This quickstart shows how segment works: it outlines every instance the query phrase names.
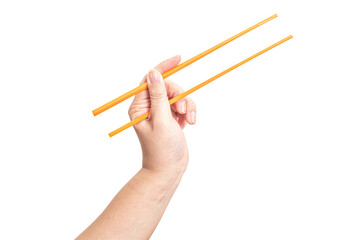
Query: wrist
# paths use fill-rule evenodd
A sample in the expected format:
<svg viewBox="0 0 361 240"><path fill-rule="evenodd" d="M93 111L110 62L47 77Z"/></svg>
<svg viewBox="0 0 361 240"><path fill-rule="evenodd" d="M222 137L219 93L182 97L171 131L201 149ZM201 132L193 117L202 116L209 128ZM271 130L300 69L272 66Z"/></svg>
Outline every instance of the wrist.
<svg viewBox="0 0 361 240"><path fill-rule="evenodd" d="M172 162L170 161L154 161L151 159L147 159L143 158L143 161L142 168L146 169L157 175L161 177L167 178L171 178L175 176L182 175L183 175L186 170L188 163L188 159L180 160Z"/></svg>
<svg viewBox="0 0 361 240"><path fill-rule="evenodd" d="M164 186L168 185L172 185L174 183L179 183L187 167L183 167L179 166L175 167L155 168L151 168L143 163L143 167L142 166L141 171L148 175L150 177L154 179L157 179L157 183Z"/></svg>

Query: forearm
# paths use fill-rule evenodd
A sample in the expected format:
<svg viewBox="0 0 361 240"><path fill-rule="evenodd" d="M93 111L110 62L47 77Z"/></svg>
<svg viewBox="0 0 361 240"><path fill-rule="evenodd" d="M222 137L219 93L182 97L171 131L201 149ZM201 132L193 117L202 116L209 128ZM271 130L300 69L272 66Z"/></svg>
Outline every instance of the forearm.
<svg viewBox="0 0 361 240"><path fill-rule="evenodd" d="M160 220L183 175L183 171L171 172L157 172L142 168L118 193L103 212L76 240L88 239L86 240L97 239L125 239L129 240L134 239L149 239Z"/></svg>

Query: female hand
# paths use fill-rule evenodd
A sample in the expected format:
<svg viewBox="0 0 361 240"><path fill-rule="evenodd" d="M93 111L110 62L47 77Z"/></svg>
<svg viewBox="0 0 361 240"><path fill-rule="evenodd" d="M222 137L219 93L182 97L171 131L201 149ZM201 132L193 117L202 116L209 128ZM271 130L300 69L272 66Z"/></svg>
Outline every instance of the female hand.
<svg viewBox="0 0 361 240"><path fill-rule="evenodd" d="M184 134L182 130L187 123L193 125L196 121L196 104L188 97L175 103L170 106L168 101L184 91L176 84L168 80L163 80L161 73L165 72L179 64L180 60L180 56L176 56L161 63L147 74L140 84L147 82L149 90L145 90L136 95L129 109L129 114L131 121L144 113L150 112L149 118L133 126L134 127L141 144L143 155L143 168L154 171L171 173L178 172L184 172L188 163L189 158L187 145Z"/></svg>

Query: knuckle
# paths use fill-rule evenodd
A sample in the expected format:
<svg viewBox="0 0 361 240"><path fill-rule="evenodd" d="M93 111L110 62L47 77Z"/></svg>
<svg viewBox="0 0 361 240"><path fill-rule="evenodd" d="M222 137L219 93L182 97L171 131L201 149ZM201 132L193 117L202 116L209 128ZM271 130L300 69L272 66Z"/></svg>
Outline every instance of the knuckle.
<svg viewBox="0 0 361 240"><path fill-rule="evenodd" d="M130 107L128 110L128 114L131 120L133 120L134 113L136 112L134 108L135 107Z"/></svg>
<svg viewBox="0 0 361 240"><path fill-rule="evenodd" d="M136 113L140 111L142 109L141 105L137 104L138 103L133 103L128 110L128 114L131 120L133 120L133 118L135 118Z"/></svg>
<svg viewBox="0 0 361 240"><path fill-rule="evenodd" d="M155 91L154 93L153 91L151 95L150 93L150 99L153 100L157 100L164 99L166 95L164 93L160 91Z"/></svg>

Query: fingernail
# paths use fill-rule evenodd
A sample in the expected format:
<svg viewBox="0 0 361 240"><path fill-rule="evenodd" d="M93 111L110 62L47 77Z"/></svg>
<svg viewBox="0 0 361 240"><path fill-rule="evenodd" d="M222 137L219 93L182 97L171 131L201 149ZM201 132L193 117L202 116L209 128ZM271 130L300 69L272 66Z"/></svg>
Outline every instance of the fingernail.
<svg viewBox="0 0 361 240"><path fill-rule="evenodd" d="M193 111L191 114L191 122L194 124L196 121L196 113Z"/></svg>
<svg viewBox="0 0 361 240"><path fill-rule="evenodd" d="M181 111L182 113L186 113L186 104L184 100L181 104Z"/></svg>
<svg viewBox="0 0 361 240"><path fill-rule="evenodd" d="M152 84L155 84L160 82L160 79L159 72L153 69L153 71L152 69L150 73L150 77L149 79Z"/></svg>

